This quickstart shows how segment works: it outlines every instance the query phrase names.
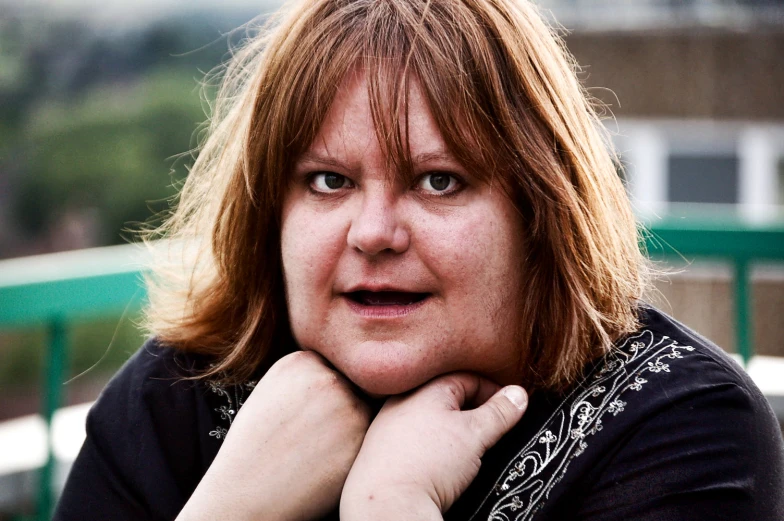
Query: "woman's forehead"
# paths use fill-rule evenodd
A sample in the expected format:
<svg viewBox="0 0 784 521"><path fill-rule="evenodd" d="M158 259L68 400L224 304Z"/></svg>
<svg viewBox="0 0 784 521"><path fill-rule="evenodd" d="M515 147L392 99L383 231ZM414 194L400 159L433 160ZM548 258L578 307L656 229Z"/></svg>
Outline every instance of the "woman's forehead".
<svg viewBox="0 0 784 521"><path fill-rule="evenodd" d="M337 90L335 97L320 126L315 138L305 151L296 158L297 162L316 162L327 165L333 164L351 168L351 163L359 163L402 152L405 157L396 160L413 164L438 161L456 161L436 121L426 97L416 76L411 76L406 83L407 89L400 109L384 113L374 112L373 92L366 73L361 69L347 75Z"/></svg>

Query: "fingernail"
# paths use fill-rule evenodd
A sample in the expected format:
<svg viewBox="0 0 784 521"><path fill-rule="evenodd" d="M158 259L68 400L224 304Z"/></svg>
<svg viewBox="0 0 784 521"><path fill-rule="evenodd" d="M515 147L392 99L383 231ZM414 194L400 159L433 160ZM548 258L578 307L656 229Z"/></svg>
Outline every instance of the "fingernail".
<svg viewBox="0 0 784 521"><path fill-rule="evenodd" d="M515 386L511 386L506 388L501 391L507 399L518 409L522 409L526 408L528 400L526 392L520 387Z"/></svg>

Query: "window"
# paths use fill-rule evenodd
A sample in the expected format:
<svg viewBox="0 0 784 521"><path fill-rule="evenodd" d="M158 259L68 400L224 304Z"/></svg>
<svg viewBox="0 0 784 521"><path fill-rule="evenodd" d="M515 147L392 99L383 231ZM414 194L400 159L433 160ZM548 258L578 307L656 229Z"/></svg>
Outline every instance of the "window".
<svg viewBox="0 0 784 521"><path fill-rule="evenodd" d="M784 206L784 156L779 158L778 165L778 195L777 202L779 206Z"/></svg>
<svg viewBox="0 0 784 521"><path fill-rule="evenodd" d="M735 155L686 155L674 154L669 156L668 165L668 200L672 202L713 203L733 204L739 202L739 158Z"/></svg>

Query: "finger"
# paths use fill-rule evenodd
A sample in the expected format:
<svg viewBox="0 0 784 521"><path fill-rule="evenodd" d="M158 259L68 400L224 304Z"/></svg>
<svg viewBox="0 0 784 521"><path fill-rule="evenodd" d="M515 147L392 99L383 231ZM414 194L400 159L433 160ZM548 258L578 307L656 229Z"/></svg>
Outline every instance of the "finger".
<svg viewBox="0 0 784 521"><path fill-rule="evenodd" d="M467 405L483 404L501 388L495 383L474 373L459 372L445 375L435 379L424 386L420 392L431 395L434 400L449 409L454 410L461 410Z"/></svg>
<svg viewBox="0 0 784 521"><path fill-rule="evenodd" d="M466 400L463 406L463 410L473 409L482 405L488 401L494 395L501 390L501 386L492 380L479 376L479 386L473 396L466 396Z"/></svg>
<svg viewBox="0 0 784 521"><path fill-rule="evenodd" d="M470 424L476 432L482 447L483 452L490 448L521 419L528 405L528 396L521 386L507 386L494 395L482 405L474 410L465 412L469 417Z"/></svg>

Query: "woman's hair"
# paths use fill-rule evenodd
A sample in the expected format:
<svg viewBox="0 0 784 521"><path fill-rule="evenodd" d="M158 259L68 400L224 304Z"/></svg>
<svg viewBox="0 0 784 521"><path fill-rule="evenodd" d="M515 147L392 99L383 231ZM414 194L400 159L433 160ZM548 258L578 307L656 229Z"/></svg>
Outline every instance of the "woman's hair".
<svg viewBox="0 0 784 521"><path fill-rule="evenodd" d="M405 124L409 81L416 78L449 149L470 172L504 188L518 210L526 230L519 268L524 275L521 358L525 386L560 390L579 379L586 364L608 351L614 341L638 328L636 307L646 283L646 260L639 250L637 228L601 122L576 78L575 66L561 41L541 19L535 7L525 0L301 0L285 6L236 52L224 69L206 134L173 214L155 235L171 239L157 257L148 280L147 326L164 343L215 357L216 363L204 374L235 382L249 378L261 365L294 345L288 322L280 252L281 206L294 160L311 144L345 76L356 69L365 74L376 132L393 168L402 173L410 169Z"/></svg>

